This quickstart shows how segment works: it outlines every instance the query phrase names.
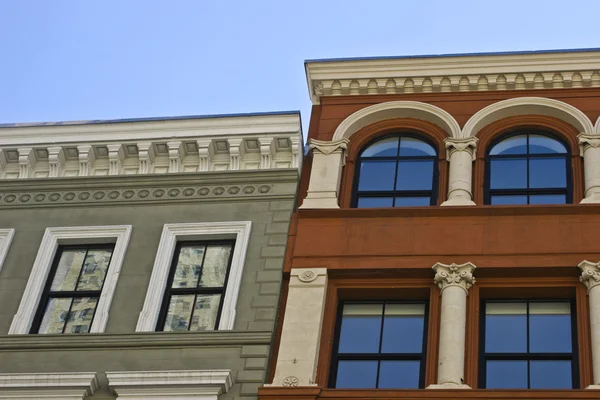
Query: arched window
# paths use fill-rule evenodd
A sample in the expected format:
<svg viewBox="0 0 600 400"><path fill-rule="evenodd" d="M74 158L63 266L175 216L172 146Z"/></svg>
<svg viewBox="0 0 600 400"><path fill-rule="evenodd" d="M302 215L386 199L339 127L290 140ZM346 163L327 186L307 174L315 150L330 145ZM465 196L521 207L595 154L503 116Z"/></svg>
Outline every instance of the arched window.
<svg viewBox="0 0 600 400"><path fill-rule="evenodd" d="M356 177L354 186L353 207L362 208L421 206L435 205L437 201L437 180L438 172L436 151L433 146L423 140L413 136L395 134L379 138L365 147L361 152L357 161Z"/></svg>
<svg viewBox="0 0 600 400"><path fill-rule="evenodd" d="M571 202L571 177L568 148L562 142L544 133L524 132L504 136L490 147L486 160L486 204L499 205L528 204L563 204Z"/></svg>

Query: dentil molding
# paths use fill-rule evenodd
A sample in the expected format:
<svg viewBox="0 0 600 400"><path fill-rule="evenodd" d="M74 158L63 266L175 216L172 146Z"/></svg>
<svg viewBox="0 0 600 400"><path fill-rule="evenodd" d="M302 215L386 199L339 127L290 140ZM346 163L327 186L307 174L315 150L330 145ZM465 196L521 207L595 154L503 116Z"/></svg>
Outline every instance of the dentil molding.
<svg viewBox="0 0 600 400"><path fill-rule="evenodd" d="M451 286L457 286L467 291L475 283L475 279L473 273L476 267L473 263L468 262L463 264L457 264L453 263L448 265L447 264L437 263L432 267L435 272L434 281L441 291Z"/></svg>

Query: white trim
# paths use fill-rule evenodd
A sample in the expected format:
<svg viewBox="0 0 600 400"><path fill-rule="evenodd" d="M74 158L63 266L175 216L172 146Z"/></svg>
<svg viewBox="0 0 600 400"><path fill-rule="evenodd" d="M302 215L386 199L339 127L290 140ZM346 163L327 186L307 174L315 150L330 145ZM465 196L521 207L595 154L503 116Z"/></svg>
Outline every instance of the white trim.
<svg viewBox="0 0 600 400"><path fill-rule="evenodd" d="M595 125L595 129L594 131L596 135L600 135L600 117L599 117L596 122Z"/></svg>
<svg viewBox="0 0 600 400"><path fill-rule="evenodd" d="M3 264L7 254L14 235L15 229L0 229L0 271L2 270Z"/></svg>
<svg viewBox="0 0 600 400"><path fill-rule="evenodd" d="M459 137L460 133L460 127L457 121L449 113L438 107L427 103L412 101L391 101L373 105L362 109L348 116L337 128L333 136L332 141L336 141L345 138L349 138L360 129L375 122L388 119L397 118L415 118L433 123L445 131L451 137Z"/></svg>
<svg viewBox="0 0 600 400"><path fill-rule="evenodd" d="M104 332L112 299L115 289L132 229L131 225L122 225L120 226L91 226L55 227L47 228L41 242L33 267L17 312L14 317L8 334L28 334L31 327L57 249L60 244L80 244L97 243L99 239L106 239L116 242L107 272L101 295L98 302L93 322L89 333L100 333Z"/></svg>
<svg viewBox="0 0 600 400"><path fill-rule="evenodd" d="M236 307L250 234L251 226L251 221L233 221L231 222L211 222L195 223L165 224L161 236L145 301L137 323L136 332L151 332L155 330L165 290L172 259L177 241L189 239L203 239L201 236L229 235L236 240L221 314L218 330L233 330L236 312Z"/></svg>
<svg viewBox="0 0 600 400"><path fill-rule="evenodd" d="M39 373L23 374L25 373L0 374L0 400L43 399L81 400L88 396L91 396L97 389L99 385L95 372L67 372L63 373Z"/></svg>
<svg viewBox="0 0 600 400"><path fill-rule="evenodd" d="M517 115L544 115L558 118L572 125L582 133L590 134L595 131L591 121L583 112L571 105L557 100L547 98L535 97L521 97L500 101L492 104L479 111L470 118L465 125L460 137L466 138L476 136L482 128L500 119Z"/></svg>

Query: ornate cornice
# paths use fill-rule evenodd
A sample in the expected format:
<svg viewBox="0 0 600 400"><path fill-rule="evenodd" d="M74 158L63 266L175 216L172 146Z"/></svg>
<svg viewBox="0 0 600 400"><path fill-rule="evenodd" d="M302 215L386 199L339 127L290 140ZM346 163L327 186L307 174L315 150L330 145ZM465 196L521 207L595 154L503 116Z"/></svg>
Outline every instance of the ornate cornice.
<svg viewBox="0 0 600 400"><path fill-rule="evenodd" d="M578 266L581 271L580 281L585 285L589 292L593 288L600 285L600 263L594 263L586 260L581 262Z"/></svg>
<svg viewBox="0 0 600 400"><path fill-rule="evenodd" d="M451 138L449 137L444 140L446 150L447 160L450 161L451 155L456 152L468 151L471 156L473 161L476 159L476 151L477 139L476 137L462 138Z"/></svg>
<svg viewBox="0 0 600 400"><path fill-rule="evenodd" d="M338 150L340 150L345 153L348 148L349 139L343 138L338 140L332 141L324 141L313 139L309 139L309 149L313 151L313 152L317 151L325 155L329 155Z"/></svg>
<svg viewBox="0 0 600 400"><path fill-rule="evenodd" d="M473 273L476 267L473 263L468 262L463 264L457 264L453 263L449 265L437 263L432 267L435 272L434 281L441 291L451 286L457 286L467 291L475 283L475 279Z"/></svg>

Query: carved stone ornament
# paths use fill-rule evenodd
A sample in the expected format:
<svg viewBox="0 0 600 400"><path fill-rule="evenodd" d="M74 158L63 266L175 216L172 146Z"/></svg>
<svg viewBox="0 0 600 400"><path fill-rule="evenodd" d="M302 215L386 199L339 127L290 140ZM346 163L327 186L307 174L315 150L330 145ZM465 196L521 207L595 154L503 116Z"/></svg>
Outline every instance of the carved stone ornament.
<svg viewBox="0 0 600 400"><path fill-rule="evenodd" d="M317 275L314 271L310 270L307 270L298 275L299 280L303 282L311 282L317 279Z"/></svg>
<svg viewBox="0 0 600 400"><path fill-rule="evenodd" d="M284 378L282 382L282 386L287 387L297 387L299 384L299 380L297 377L293 376L289 376L285 378Z"/></svg>
<svg viewBox="0 0 600 400"><path fill-rule="evenodd" d="M600 147L600 136L590 134L582 133L577 136L580 149L580 156L583 157L586 150L590 148L596 148Z"/></svg>
<svg viewBox="0 0 600 400"><path fill-rule="evenodd" d="M478 138L474 137L469 137L467 138L446 138L444 141L446 149L447 156L447 160L450 161L451 155L455 152L459 152L466 151L470 153L473 161L476 159L476 153L475 151Z"/></svg>
<svg viewBox="0 0 600 400"><path fill-rule="evenodd" d="M589 291L596 286L600 285L600 263L595 263L585 260L578 265L581 271L580 281L584 284Z"/></svg>
<svg viewBox="0 0 600 400"><path fill-rule="evenodd" d="M463 264L457 264L453 263L449 265L438 263L431 267L435 270L434 282L442 291L449 286L457 286L463 288L466 292L475 283L475 279L473 273L476 267L473 263L468 262Z"/></svg>
<svg viewBox="0 0 600 400"><path fill-rule="evenodd" d="M315 150L325 155L328 155L340 149L343 152L347 151L349 141L347 138L343 138L335 141L323 141L312 139L310 139L309 144L309 149L315 151Z"/></svg>

